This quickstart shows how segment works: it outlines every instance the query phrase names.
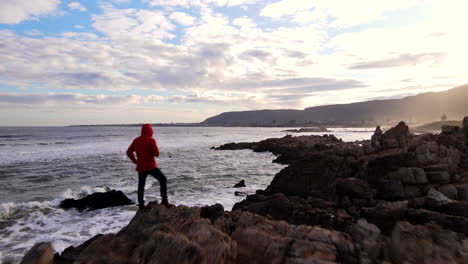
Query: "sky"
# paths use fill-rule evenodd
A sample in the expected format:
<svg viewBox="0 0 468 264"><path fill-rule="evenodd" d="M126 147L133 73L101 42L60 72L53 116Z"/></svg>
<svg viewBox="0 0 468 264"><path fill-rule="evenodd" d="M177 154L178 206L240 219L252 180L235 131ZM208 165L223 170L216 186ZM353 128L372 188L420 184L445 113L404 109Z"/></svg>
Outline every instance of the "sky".
<svg viewBox="0 0 468 264"><path fill-rule="evenodd" d="M104 124L199 122L220 112L265 109L301 109L313 106L402 97L427 92L445 90L468 83L466 64L468 60L468 20L466 16L468 0L275 0L101 0L0 0L0 126Z"/></svg>

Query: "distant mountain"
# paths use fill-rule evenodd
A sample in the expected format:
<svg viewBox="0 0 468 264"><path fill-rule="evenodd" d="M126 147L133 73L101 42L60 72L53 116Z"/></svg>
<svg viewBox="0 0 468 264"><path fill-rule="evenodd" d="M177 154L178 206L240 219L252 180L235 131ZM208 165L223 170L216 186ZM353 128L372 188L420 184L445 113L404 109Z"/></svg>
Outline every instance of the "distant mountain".
<svg viewBox="0 0 468 264"><path fill-rule="evenodd" d="M328 105L307 108L303 110L262 110L231 112L225 112L209 118L202 122L202 124L227 126L268 125L303 124L311 123L313 124L326 123L386 123L400 120L420 122L439 120L444 113L448 118L457 120L468 115L468 85L441 92L430 92L398 99L382 100L377 100L346 104Z"/></svg>

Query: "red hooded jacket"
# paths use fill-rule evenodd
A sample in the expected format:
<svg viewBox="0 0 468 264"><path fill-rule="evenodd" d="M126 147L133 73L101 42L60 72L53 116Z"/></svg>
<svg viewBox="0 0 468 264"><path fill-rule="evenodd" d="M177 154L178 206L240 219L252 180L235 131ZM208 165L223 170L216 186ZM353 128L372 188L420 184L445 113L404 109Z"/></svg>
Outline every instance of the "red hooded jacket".
<svg viewBox="0 0 468 264"><path fill-rule="evenodd" d="M155 139L151 137L153 134L153 130L150 124L143 124L141 131L141 136L136 138L129 147L126 153L133 163L137 165L136 167L136 171L141 172L146 172L158 167L154 157L159 157L159 151ZM134 155L135 151L137 155L136 159Z"/></svg>

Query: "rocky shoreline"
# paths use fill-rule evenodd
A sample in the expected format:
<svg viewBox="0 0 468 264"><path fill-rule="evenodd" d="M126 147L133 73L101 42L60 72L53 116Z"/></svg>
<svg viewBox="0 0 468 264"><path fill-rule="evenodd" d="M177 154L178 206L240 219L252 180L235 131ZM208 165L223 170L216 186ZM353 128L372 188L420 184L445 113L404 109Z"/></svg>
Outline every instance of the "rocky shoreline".
<svg viewBox="0 0 468 264"><path fill-rule="evenodd" d="M467 168L468 118L464 118L464 128L446 126L439 135L428 134L412 135L403 121L384 133L378 127L370 140L351 143L342 141L331 135L287 137L250 143L231 143L215 148L221 150L250 149L254 151L268 151L277 155L276 162L289 165L276 175L268 187L236 204L231 212L225 212L220 204L200 208L181 206L168 209L153 202L137 213L128 225L116 234L99 235L77 247L71 247L53 257L51 246L43 243L35 246L25 257L22 263L468 263L468 172Z"/></svg>

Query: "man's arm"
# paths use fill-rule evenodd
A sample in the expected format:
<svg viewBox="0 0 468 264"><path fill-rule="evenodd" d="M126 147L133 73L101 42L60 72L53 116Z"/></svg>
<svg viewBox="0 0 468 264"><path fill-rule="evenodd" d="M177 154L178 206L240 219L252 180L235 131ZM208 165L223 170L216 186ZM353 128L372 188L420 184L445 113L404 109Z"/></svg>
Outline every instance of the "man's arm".
<svg viewBox="0 0 468 264"><path fill-rule="evenodd" d="M159 157L159 150L155 139L154 138L151 142L151 146L154 156Z"/></svg>
<svg viewBox="0 0 468 264"><path fill-rule="evenodd" d="M127 150L126 154L134 164L137 164L137 160L134 154L135 151L134 146L134 142L132 142L132 143Z"/></svg>

